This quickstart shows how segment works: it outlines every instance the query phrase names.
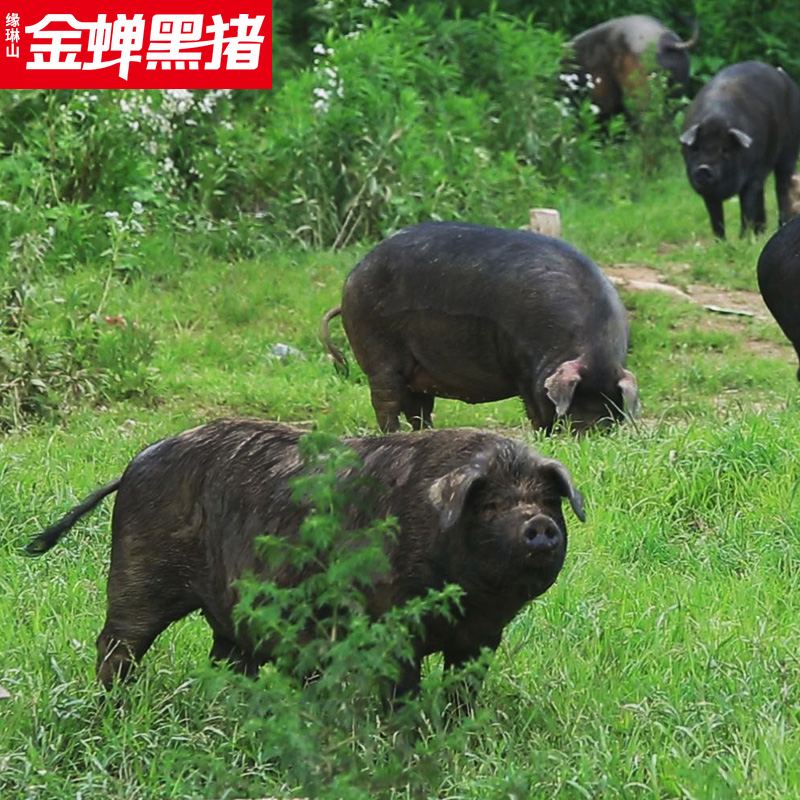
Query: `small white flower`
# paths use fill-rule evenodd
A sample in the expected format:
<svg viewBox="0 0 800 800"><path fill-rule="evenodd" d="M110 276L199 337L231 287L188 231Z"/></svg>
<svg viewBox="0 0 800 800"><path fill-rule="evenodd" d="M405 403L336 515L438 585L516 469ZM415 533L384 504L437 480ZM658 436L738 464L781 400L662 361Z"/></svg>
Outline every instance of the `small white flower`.
<svg viewBox="0 0 800 800"><path fill-rule="evenodd" d="M565 98L562 102L558 101L554 101L554 105L558 108L562 116L565 117L569 115L569 101Z"/></svg>
<svg viewBox="0 0 800 800"><path fill-rule="evenodd" d="M133 201L132 205L132 209L133 213L138 214L142 214L144 209L141 202L137 200L138 201Z"/></svg>
<svg viewBox="0 0 800 800"><path fill-rule="evenodd" d="M169 89L164 91L164 100L163 107L168 114L181 116L187 113L191 109L194 104L194 97L191 91L187 89Z"/></svg>
<svg viewBox="0 0 800 800"><path fill-rule="evenodd" d="M600 113L600 107L595 104L591 103L589 107L592 112L592 113L596 115Z"/></svg>

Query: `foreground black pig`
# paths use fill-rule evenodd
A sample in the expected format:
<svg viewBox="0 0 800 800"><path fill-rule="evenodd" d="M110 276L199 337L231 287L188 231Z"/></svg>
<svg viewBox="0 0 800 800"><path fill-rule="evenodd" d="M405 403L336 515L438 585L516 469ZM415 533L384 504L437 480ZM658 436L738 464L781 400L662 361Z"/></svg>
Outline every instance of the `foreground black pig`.
<svg viewBox="0 0 800 800"><path fill-rule="evenodd" d="M780 229L767 243L759 257L757 268L758 285L765 303L787 337L791 341L800 359L800 217L797 217ZM800 368L796 376L800 379Z"/></svg>
<svg viewBox="0 0 800 800"><path fill-rule="evenodd" d="M770 172L774 172L780 224L785 223L792 215L791 182L800 147L800 88L784 71L759 62L751 61L729 66L722 70L703 87L687 110L680 139L690 185L702 196L708 211L714 236L725 238L723 200L739 194L742 235L749 229L759 234L765 230L764 184Z"/></svg>
<svg viewBox="0 0 800 800"><path fill-rule="evenodd" d="M576 431L637 411L638 397L634 376L624 368L628 344L627 318L616 291L593 262L565 242L529 232L450 222L415 225L386 239L363 258L345 281L341 306L326 313L320 331L335 361L347 364L328 336L328 321L339 313L354 353L369 381L372 402L381 431L397 431L401 411L415 429L431 426L431 415L436 395L476 404L520 395L533 426L551 430L557 418L569 416Z"/></svg>
<svg viewBox="0 0 800 800"><path fill-rule="evenodd" d="M648 66L643 59L647 51L652 51L657 66L666 72L670 83L678 91L686 95L690 74L689 51L697 41L699 29L695 25L691 39L685 42L658 20L644 15L633 15L613 19L588 29L571 40L570 45L572 53L564 68L574 70L574 75L567 74L561 77L566 83L589 87L592 101L598 106L602 118L632 110L625 103L646 91Z"/></svg>
<svg viewBox="0 0 800 800"><path fill-rule="evenodd" d="M118 491L112 519L112 543L106 623L97 640L99 680L106 685L127 673L168 625L199 608L214 631L212 658L226 659L248 673L270 659L269 647L256 648L232 621L238 594L232 583L247 571L293 586L297 576L272 571L255 556L254 538L263 535L294 537L306 511L293 502L287 482L302 471L297 446L303 430L276 423L246 420L220 420L153 444L134 458L121 477L104 486L31 542L27 549L35 555L49 550L66 530L111 492ZM578 518L584 519L582 500L563 464L540 456L522 444L491 433L471 429L343 440L363 458L363 473L379 480L382 492L376 503L375 516L396 515L400 534L386 546L391 569L372 583L369 612L376 616L395 605L451 582L464 588L462 613L449 622L439 616L428 620L415 648L416 656L395 688L398 695L415 689L419 683L421 658L441 650L447 666L455 666L478 655L482 647L497 648L504 627L528 601L544 592L555 581L565 558L567 536L560 499L567 496ZM368 524L363 512L353 508L349 522L355 530Z"/></svg>

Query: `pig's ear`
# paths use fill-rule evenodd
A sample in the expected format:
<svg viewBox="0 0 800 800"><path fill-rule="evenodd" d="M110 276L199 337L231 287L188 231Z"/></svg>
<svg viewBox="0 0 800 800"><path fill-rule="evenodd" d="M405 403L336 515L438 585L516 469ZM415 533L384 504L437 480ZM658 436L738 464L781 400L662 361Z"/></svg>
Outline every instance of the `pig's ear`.
<svg viewBox="0 0 800 800"><path fill-rule="evenodd" d="M445 531L454 525L462 514L469 493L474 486L487 475L490 458L490 454L486 453L478 456L469 464L452 471L434 481L429 490L429 497L434 507L440 513L440 530Z"/></svg>
<svg viewBox="0 0 800 800"><path fill-rule="evenodd" d="M738 143L744 150L750 147L752 143L752 139L750 136L739 129L731 127L729 129L729 133Z"/></svg>
<svg viewBox="0 0 800 800"><path fill-rule="evenodd" d="M688 147L692 147L696 141L699 128L699 124L694 124L680 135L679 139L680 143Z"/></svg>
<svg viewBox="0 0 800 800"><path fill-rule="evenodd" d="M559 461L551 459L541 459L539 463L540 469L552 479L558 488L560 495L568 499L573 510L576 515L581 522L585 522L585 515L582 494L575 487L570 474L566 467Z"/></svg>
<svg viewBox="0 0 800 800"><path fill-rule="evenodd" d="M632 418L636 416L639 410L639 401L637 384L634 374L627 370L623 370L623 377L619 380L617 384L621 391L623 402L623 409L628 416Z"/></svg>
<svg viewBox="0 0 800 800"><path fill-rule="evenodd" d="M548 397L556 407L556 416L560 418L565 415L570 406L577 386L581 379L580 372L582 365L579 359L573 359L562 363L544 382Z"/></svg>

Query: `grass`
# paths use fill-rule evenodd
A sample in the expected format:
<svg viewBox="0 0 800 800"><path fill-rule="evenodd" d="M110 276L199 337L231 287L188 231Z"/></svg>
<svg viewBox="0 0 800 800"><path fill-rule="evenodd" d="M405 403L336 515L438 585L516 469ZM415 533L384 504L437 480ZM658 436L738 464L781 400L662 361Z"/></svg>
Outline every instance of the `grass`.
<svg viewBox="0 0 800 800"><path fill-rule="evenodd" d="M585 526L571 517L568 562L557 583L510 624L480 698L485 715L463 748L452 751L422 791L396 786L394 797L585 799L589 798L788 798L800 794L800 622L800 534L798 390L793 353L772 321L749 320L713 325L707 312L668 295L623 293L632 320L631 368L640 380L643 419L605 435L545 438L528 428L519 400L478 406L437 401L437 426L484 426L504 431L567 463L588 502ZM154 266L127 283L88 264L67 275L38 281L33 312L44 327L62 324L74 297L102 315L123 315L153 337L154 389L139 399L76 401L69 413L13 431L0 440L0 682L12 695L0 703L0 798L198 798L290 796L292 790L259 739L222 697L207 693L201 678L211 639L205 622L193 617L171 627L148 653L138 681L105 699L93 682L95 638L102 624L112 502L106 502L46 557L30 561L19 552L30 536L121 470L148 443L219 415L250 415L297 422L340 434L376 432L364 376L354 367L348 380L337 376L316 339L318 320L339 298L343 279L367 245L340 252L274 251L257 260L233 261L201 254L184 269ZM657 268L669 278L689 263L690 281L753 290L760 239L712 243L701 200L689 190L676 158L636 199L607 195L606 205L573 197L560 200L566 237L604 266L628 261ZM303 355L281 359L271 353L275 343L289 344ZM750 339L770 345L768 354L752 349ZM345 343L337 320L333 337Z"/></svg>

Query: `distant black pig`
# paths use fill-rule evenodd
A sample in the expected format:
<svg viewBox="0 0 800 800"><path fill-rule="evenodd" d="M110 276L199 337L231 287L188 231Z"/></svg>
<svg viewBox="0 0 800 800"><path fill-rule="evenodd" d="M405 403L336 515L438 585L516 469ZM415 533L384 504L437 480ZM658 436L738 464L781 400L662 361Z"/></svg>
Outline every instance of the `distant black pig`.
<svg viewBox="0 0 800 800"><path fill-rule="evenodd" d="M28 550L35 555L49 550L66 530L110 493L119 492L114 506L106 623L97 640L99 681L108 686L117 677L125 677L167 625L199 609L213 630L212 658L228 660L242 671L251 672L271 657L269 645L254 646L232 617L239 596L233 583L247 571L282 584L296 585L298 576L261 563L253 546L256 536L295 537L307 510L294 503L287 483L302 471L297 446L303 430L277 423L245 420L219 420L149 446L131 462L121 477L101 488L29 544ZM582 499L561 462L543 458L520 443L485 431L458 430L343 440L363 458L362 474L377 479L382 489L374 511L378 517L397 516L399 537L386 543L390 571L374 578L369 591L369 611L375 617L408 599L455 582L464 589L461 612L452 619L428 617L422 634L414 643L415 657L395 687L398 695L418 688L421 659L428 653L443 651L446 666L453 667L477 656L482 647L497 648L504 628L526 603L551 587L564 562L568 537L560 503L566 496L579 519L584 520ZM363 510L352 507L348 523L356 531L368 523Z"/></svg>
<svg viewBox="0 0 800 800"><path fill-rule="evenodd" d="M800 359L800 217L792 220L770 238L759 257L757 268L758 285L765 303L787 337L791 341ZM796 376L800 379L800 368Z"/></svg>
<svg viewBox="0 0 800 800"><path fill-rule="evenodd" d="M695 24L691 39L685 42L658 20L646 15L632 15L612 19L591 28L578 35L570 41L571 57L565 62L564 69L575 71L561 76L564 81L589 88L592 101L597 105L601 118L632 110L630 106L637 94L645 97L649 70L643 56L651 49L657 67L666 72L673 87L685 94L688 89L690 73L689 51L697 41L699 31Z"/></svg>
<svg viewBox="0 0 800 800"><path fill-rule="evenodd" d="M739 194L742 235L749 229L759 234L765 230L764 184L770 172L774 171L780 224L785 223L792 215L791 182L800 147L800 88L784 71L752 60L730 66L722 70L703 87L687 110L680 140L690 185L703 197L715 237L725 238L723 200Z"/></svg>
<svg viewBox="0 0 800 800"><path fill-rule="evenodd" d="M363 258L345 281L341 306L329 311L322 321L321 334L335 360L347 364L328 336L328 321L340 313L353 353L369 379L372 402L381 431L397 431L401 411L415 429L431 426L431 415L436 395L476 404L520 395L533 425L551 431L557 418L568 416L577 431L634 413L639 403L634 375L624 368L628 344L627 317L615 289L593 262L565 242L530 232L450 222L415 225L386 239Z"/></svg>

